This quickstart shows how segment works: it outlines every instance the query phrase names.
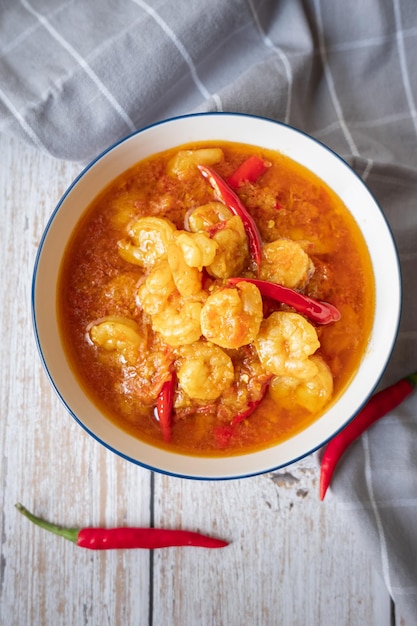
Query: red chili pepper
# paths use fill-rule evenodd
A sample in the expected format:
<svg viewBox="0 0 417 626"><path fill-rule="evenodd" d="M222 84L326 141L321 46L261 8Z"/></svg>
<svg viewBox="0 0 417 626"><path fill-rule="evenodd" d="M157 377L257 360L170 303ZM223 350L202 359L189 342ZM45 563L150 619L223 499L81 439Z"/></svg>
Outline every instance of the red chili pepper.
<svg viewBox="0 0 417 626"><path fill-rule="evenodd" d="M272 376L270 376L263 384L260 391L260 395L258 399L249 403L246 409L235 415L231 422L227 424L222 424L215 427L214 434L217 445L220 449L224 449L228 447L230 443L230 440L236 431L236 426L251 415L260 404L264 397L268 388L269 383Z"/></svg>
<svg viewBox="0 0 417 626"><path fill-rule="evenodd" d="M236 189L245 182L255 183L271 165L271 163L265 161L256 155L252 155L241 163L237 169L231 174L227 180L227 182L231 187Z"/></svg>
<svg viewBox="0 0 417 626"><path fill-rule="evenodd" d="M204 177L207 178L211 186L214 190L219 201L223 202L230 210L233 214L239 216L242 220L248 240L249 248L253 259L259 271L262 255L261 240L258 228L253 218L239 197L220 175L211 168L204 165L198 165L198 167Z"/></svg>
<svg viewBox="0 0 417 626"><path fill-rule="evenodd" d="M176 380L177 380L175 372L173 371L170 377L163 385L158 395L155 410L155 416L159 422L162 434L165 441L168 442L171 440L172 413L173 409Z"/></svg>
<svg viewBox="0 0 417 626"><path fill-rule="evenodd" d="M96 550L119 549L152 549L168 547L187 546L210 548L219 548L227 546L228 542L195 532L182 530L170 530L154 528L137 528L125 527L108 529L104 528L68 528L55 525L32 514L21 504L16 503L16 508L34 524L65 538L81 547Z"/></svg>
<svg viewBox="0 0 417 626"><path fill-rule="evenodd" d="M319 324L323 325L338 321L341 317L340 313L334 305L316 300L310 297L278 284L267 281L257 279L238 277L233 277L228 279L228 283L235 285L242 281L249 282L257 286L262 295L273 299L294 308L298 312L303 314L311 320Z"/></svg>
<svg viewBox="0 0 417 626"><path fill-rule="evenodd" d="M350 445L354 441L369 427L374 423L403 402L411 393L417 385L417 372L380 391L373 395L365 406L349 424L328 443L324 451L321 463L320 486L320 499L323 500L332 478L334 471L339 460Z"/></svg>
<svg viewBox="0 0 417 626"><path fill-rule="evenodd" d="M232 426L235 426L244 420L252 414L262 401L265 395L268 388L270 377L268 380L262 385L259 398L256 400L249 403L247 408L236 415L233 419L231 423Z"/></svg>

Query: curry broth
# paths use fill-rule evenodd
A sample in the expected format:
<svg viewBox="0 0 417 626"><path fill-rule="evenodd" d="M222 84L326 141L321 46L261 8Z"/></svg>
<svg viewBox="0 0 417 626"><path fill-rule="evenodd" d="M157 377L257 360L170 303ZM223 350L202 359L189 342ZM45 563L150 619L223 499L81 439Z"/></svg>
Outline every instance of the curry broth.
<svg viewBox="0 0 417 626"><path fill-rule="evenodd" d="M249 154L257 154L272 164L255 184L245 183L237 191L257 223L264 244L283 237L301 242L316 268L303 292L313 298L334 304L342 314L337 323L324 326L315 326L320 343L319 353L330 368L335 385L330 402L334 402L354 375L366 350L374 315L374 281L368 250L357 225L338 197L320 180L305 168L279 153L241 144L221 142L210 142L179 147L151 157L135 165L108 185L89 206L72 235L60 270L58 304L60 327L69 360L80 382L94 402L116 424L136 437L154 445L189 454L212 456L232 455L264 448L291 437L316 419L323 411L313 414L301 408L291 410L276 404L268 393L255 411L238 425L223 441L213 435L220 420L211 403L209 411L202 402L175 420L170 443L164 441L154 416L155 390L159 388L157 359L161 358L160 343L150 373L143 367L126 366L123 373L111 354L96 348L88 338L88 329L93 321L116 315L136 320L152 351L154 334L136 299L138 287L146 275L146 270L123 259L118 252L118 243L125 235L127 225L139 216L168 217L178 229L184 229L184 219L191 208L213 201L213 192L200 173L180 179L167 174L167 163L178 150L217 146L223 149L224 160L212 167L226 179ZM240 366L246 358L244 352L234 355L234 365ZM266 303L269 312L275 308L271 303ZM249 277L251 270L249 263L245 270Z"/></svg>

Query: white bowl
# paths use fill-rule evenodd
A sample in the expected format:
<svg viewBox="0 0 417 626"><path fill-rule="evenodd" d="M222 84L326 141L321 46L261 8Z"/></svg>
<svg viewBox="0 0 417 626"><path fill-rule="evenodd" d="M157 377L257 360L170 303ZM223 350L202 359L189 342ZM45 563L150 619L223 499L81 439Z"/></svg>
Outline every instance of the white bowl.
<svg viewBox="0 0 417 626"><path fill-rule="evenodd" d="M220 479L239 478L266 472L285 466L309 454L321 446L349 422L371 395L386 366L395 342L400 316L401 284L398 258L392 236L381 210L362 181L344 161L328 148L300 131L272 120L239 114L211 113L185 116L163 121L130 135L107 150L86 167L65 193L53 213L41 241L35 265L32 292L33 321L36 339L44 367L55 390L70 413L87 432L105 446L127 460L153 470L183 477L202 479ZM376 287L375 318L368 348L357 372L346 391L323 415L303 431L284 442L261 451L224 458L211 458L188 456L163 450L144 443L126 433L105 417L83 391L65 356L58 325L56 305L58 278L61 258L69 237L85 209L99 192L112 180L135 163L150 155L185 143L206 140L219 140L240 142L277 150L308 168L323 180L339 196L355 218L367 243L373 267Z"/></svg>

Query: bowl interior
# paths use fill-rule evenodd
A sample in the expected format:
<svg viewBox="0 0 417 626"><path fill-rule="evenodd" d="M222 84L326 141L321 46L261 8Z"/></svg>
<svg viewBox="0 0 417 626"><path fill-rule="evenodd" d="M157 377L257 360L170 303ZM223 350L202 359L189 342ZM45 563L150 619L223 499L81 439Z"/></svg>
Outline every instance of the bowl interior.
<svg viewBox="0 0 417 626"><path fill-rule="evenodd" d="M66 407L83 428L104 445L128 460L159 471L184 477L217 479L248 476L282 467L310 453L322 445L347 423L368 398L379 381L393 348L399 324L401 288L398 258L392 236L382 212L363 182L344 161L323 145L301 132L280 123L262 118L236 114L198 114L173 119L151 126L128 137L109 149L89 165L74 182L58 204L46 228L39 248L34 271L32 301L35 336L44 366L53 386ZM367 243L373 267L376 287L375 320L368 348L360 366L348 389L326 413L303 431L279 445L254 453L222 458L191 457L159 449L137 440L106 419L83 392L64 354L58 325L56 308L57 286L61 258L69 236L87 206L108 183L136 162L152 154L186 143L206 140L236 141L279 151L308 168L323 180L342 200L358 223Z"/></svg>

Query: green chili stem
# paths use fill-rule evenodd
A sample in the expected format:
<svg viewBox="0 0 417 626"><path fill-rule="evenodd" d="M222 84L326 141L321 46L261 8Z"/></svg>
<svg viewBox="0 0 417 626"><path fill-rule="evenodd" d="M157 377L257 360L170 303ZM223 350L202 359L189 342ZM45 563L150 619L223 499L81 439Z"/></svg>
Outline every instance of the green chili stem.
<svg viewBox="0 0 417 626"><path fill-rule="evenodd" d="M65 538L73 543L77 543L78 536L80 529L78 528L68 528L56 525L34 515L20 503L16 503L15 505L19 512L26 517L32 522L38 526L42 528L58 535Z"/></svg>
<svg viewBox="0 0 417 626"><path fill-rule="evenodd" d="M414 388L415 387L417 386L417 372L413 372L415 373L411 374L405 378L411 383L409 384L412 384Z"/></svg>

